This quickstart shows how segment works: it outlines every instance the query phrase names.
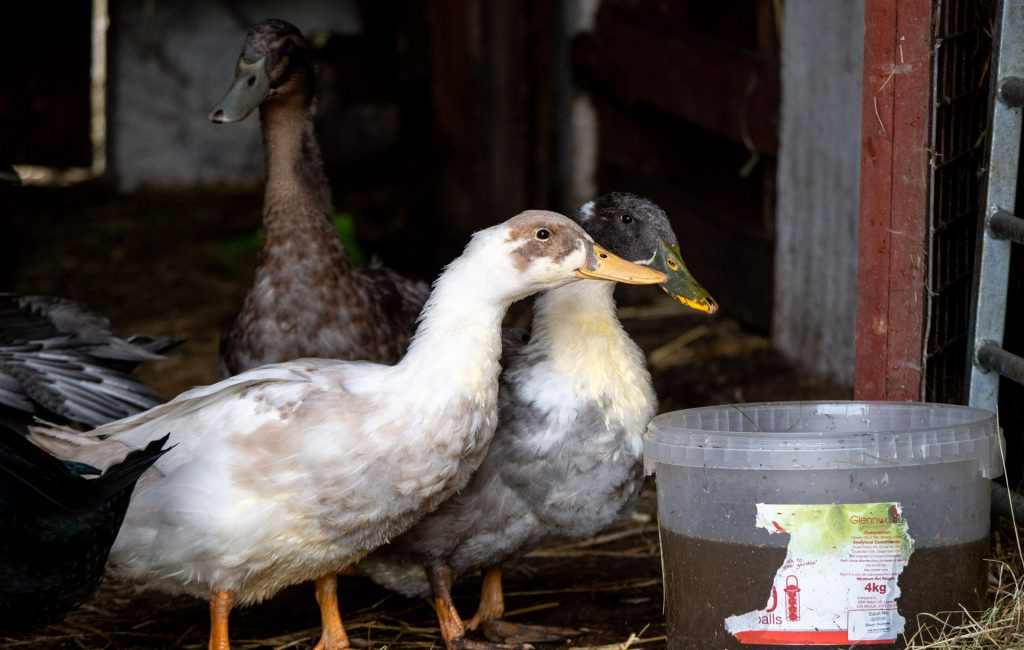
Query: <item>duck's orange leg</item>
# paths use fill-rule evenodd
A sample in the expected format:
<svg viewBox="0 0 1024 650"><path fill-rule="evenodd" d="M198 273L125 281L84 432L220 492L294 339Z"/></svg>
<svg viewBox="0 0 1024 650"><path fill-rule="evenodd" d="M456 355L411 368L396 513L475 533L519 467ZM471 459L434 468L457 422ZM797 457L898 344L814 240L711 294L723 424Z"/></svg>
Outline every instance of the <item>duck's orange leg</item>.
<svg viewBox="0 0 1024 650"><path fill-rule="evenodd" d="M502 619L505 609L503 597L502 576L500 564L485 570L481 593L480 605L477 612L467 625L467 629L474 630L481 629L488 638L510 644L524 644L562 641L569 637L580 635L580 630L559 627L531 625L509 622Z"/></svg>
<svg viewBox="0 0 1024 650"><path fill-rule="evenodd" d="M209 650L230 650L228 623L229 616L234 600L234 593L224 590L216 590L211 593L210 599L211 629L209 640Z"/></svg>
<svg viewBox="0 0 1024 650"><path fill-rule="evenodd" d="M467 629L476 630L484 623L501 619L504 614L504 606L502 580L501 566L497 565L486 569L481 589L481 597L479 606L476 613L467 624Z"/></svg>
<svg viewBox="0 0 1024 650"><path fill-rule="evenodd" d="M314 650L341 650L349 647L349 641L342 622L338 606L337 593L337 578L335 573L316 579L316 596L320 607L322 622L322 635Z"/></svg>
<svg viewBox="0 0 1024 650"><path fill-rule="evenodd" d="M434 602L439 622L440 630L448 650L532 650L532 646L524 644L509 645L501 643L491 643L468 640L465 636L466 628L451 598L452 574L450 567L442 563L435 563L426 568L434 596Z"/></svg>
<svg viewBox="0 0 1024 650"><path fill-rule="evenodd" d="M451 597L452 575L450 567L441 563L436 563L428 567L428 573L434 597L434 603L441 633L448 650L455 650L464 640L465 628Z"/></svg>

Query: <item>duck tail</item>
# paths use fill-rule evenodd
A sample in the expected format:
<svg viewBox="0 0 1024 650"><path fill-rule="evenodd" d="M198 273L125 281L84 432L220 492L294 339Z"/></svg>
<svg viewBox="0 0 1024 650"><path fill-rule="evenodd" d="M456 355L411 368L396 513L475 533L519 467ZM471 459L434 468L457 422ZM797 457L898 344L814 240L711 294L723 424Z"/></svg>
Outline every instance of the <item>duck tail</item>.
<svg viewBox="0 0 1024 650"><path fill-rule="evenodd" d="M130 453L137 451L130 446L116 441L99 439L93 431L79 431L68 426L37 420L35 424L28 427L27 437L38 447L59 459L77 461L104 470L108 469L125 460Z"/></svg>
<svg viewBox="0 0 1024 650"><path fill-rule="evenodd" d="M82 498L81 490L77 489L81 480L60 461L12 430L0 429L0 492L3 498L3 508L19 511L37 512L46 511L56 508L73 511Z"/></svg>
<svg viewBox="0 0 1024 650"><path fill-rule="evenodd" d="M95 479L101 496L109 498L125 490L131 491L141 475L152 466L154 462L174 446L165 448L170 433L160 438L149 442L144 449L132 451L121 462L110 466L99 478Z"/></svg>

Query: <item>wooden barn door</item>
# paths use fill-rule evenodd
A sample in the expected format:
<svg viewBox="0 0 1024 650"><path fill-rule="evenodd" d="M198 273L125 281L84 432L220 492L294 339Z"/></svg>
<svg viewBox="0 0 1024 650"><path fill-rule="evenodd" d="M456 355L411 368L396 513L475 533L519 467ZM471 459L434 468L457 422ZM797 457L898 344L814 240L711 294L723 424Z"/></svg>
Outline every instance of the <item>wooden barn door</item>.
<svg viewBox="0 0 1024 650"><path fill-rule="evenodd" d="M664 3L603 0L597 15L594 31L576 43L574 54L576 73L591 91L598 112L599 134L598 190L626 190L650 196L666 209L679 236L688 265L729 313L765 331L771 327L776 189L775 184L779 121L779 45L774 1L762 0L721 3L689 0Z"/></svg>

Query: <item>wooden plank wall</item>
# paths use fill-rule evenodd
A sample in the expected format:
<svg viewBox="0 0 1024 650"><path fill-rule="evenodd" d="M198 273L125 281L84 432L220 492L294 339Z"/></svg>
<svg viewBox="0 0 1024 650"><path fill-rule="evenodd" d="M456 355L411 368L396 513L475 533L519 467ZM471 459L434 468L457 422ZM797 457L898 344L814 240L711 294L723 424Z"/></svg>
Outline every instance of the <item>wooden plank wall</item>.
<svg viewBox="0 0 1024 650"><path fill-rule="evenodd" d="M772 304L776 153L778 149L779 66L775 4L770 0L715 3L692 0L664 3L603 0L592 32L577 40L573 49L575 72L595 100L599 126L598 190L625 190L647 195L667 209L689 267L721 303L723 311L767 332L770 327Z"/></svg>
<svg viewBox="0 0 1024 650"><path fill-rule="evenodd" d="M428 49L436 167L439 217L444 225L446 240L438 243L446 260L459 252L470 232L510 217L527 208L552 207L554 112L552 104L554 29L559 3L542 0L479 3L460 0L435 0L426 4L429 39Z"/></svg>

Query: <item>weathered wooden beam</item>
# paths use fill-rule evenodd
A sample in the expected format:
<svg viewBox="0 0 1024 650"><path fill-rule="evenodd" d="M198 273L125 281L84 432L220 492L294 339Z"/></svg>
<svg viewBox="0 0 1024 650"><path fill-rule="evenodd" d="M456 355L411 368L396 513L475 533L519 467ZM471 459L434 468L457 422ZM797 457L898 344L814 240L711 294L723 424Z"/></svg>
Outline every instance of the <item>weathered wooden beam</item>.
<svg viewBox="0 0 1024 650"><path fill-rule="evenodd" d="M861 193L858 268L858 295L855 394L858 399L919 400L922 394L928 188L929 109L931 72L931 0L867 0L865 10L865 45L862 114Z"/></svg>

